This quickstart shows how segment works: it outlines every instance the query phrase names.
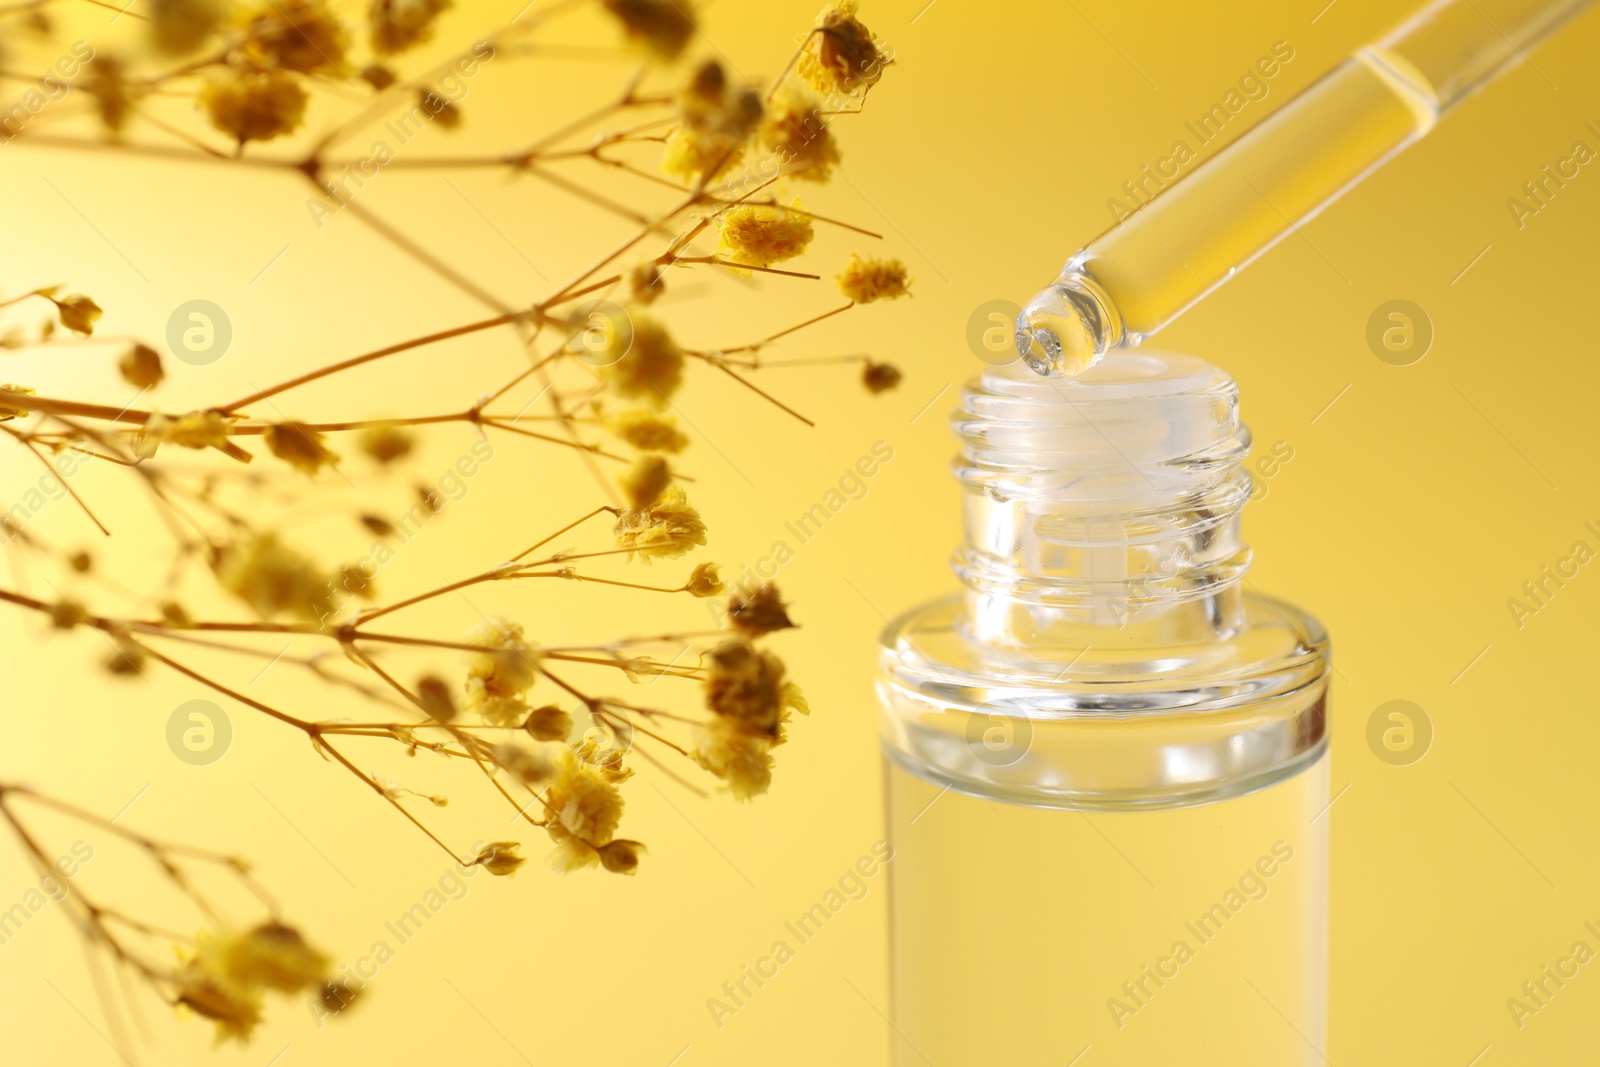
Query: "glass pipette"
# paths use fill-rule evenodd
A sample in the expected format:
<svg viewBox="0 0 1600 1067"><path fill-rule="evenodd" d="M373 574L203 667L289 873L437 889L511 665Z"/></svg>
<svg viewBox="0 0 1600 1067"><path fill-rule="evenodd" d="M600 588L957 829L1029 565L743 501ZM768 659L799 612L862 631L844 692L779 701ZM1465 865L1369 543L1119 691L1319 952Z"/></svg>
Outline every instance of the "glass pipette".
<svg viewBox="0 0 1600 1067"><path fill-rule="evenodd" d="M1435 0L1377 43L1362 47L1212 158L1163 188L1151 200L1072 256L1056 281L1033 298L1017 318L1017 349L1031 369L1045 376L1074 376L1093 365L1108 350L1139 345L1407 146L1430 131L1445 112L1525 59L1529 51L1594 0Z"/></svg>

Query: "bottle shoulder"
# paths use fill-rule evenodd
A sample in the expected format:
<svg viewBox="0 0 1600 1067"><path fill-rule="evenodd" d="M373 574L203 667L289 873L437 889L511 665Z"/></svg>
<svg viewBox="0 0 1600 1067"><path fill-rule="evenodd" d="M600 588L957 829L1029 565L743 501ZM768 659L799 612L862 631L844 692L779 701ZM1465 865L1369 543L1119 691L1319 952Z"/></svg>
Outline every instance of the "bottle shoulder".
<svg viewBox="0 0 1600 1067"><path fill-rule="evenodd" d="M970 639L965 621L965 598L957 593L926 602L890 621L880 633L879 666L885 684L949 696L968 691L978 705L992 704L998 698L1021 709L1032 707L1039 712L1130 713L1230 705L1284 691L1323 677L1330 668L1331 643L1319 620L1293 605L1246 591L1241 598L1240 624L1201 640L1152 644L1132 627L1084 626L1055 636L1051 643L1025 646L994 645Z"/></svg>
<svg viewBox="0 0 1600 1067"><path fill-rule="evenodd" d="M1240 625L1211 641L1152 646L1099 626L1100 640L1038 648L998 648L971 641L963 633L964 598L955 596L925 604L891 622L882 634L879 688L883 745L888 757L909 771L957 791L1018 804L1098 810L1134 810L1205 803L1251 792L1293 775L1316 761L1327 748L1328 638L1318 621L1290 605L1250 594L1239 606Z"/></svg>

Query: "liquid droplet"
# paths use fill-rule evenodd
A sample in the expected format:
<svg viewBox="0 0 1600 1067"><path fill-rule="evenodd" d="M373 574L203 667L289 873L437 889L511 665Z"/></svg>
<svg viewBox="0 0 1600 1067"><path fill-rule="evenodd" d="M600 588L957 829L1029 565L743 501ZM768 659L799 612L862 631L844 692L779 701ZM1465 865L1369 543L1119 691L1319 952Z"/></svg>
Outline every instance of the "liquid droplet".
<svg viewBox="0 0 1600 1067"><path fill-rule="evenodd" d="M1034 372L1046 377L1075 377L1095 364L1103 353L1098 327L1099 318L1087 295L1056 282L1042 291L1024 307L1018 317L1015 334L1016 346L1024 361Z"/></svg>

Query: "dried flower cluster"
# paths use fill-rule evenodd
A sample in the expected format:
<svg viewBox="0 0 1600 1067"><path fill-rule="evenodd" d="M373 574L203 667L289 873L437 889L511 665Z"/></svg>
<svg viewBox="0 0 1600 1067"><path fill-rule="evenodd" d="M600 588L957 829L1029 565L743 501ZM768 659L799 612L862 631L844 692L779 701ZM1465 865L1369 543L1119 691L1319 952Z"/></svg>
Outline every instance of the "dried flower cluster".
<svg viewBox="0 0 1600 1067"><path fill-rule="evenodd" d="M231 1037L245 1042L260 1021L262 995L266 990L292 995L322 984L330 960L307 943L296 929L276 921L269 921L248 930L227 929L202 933L174 978L176 1002L215 1022L220 1040Z"/></svg>
<svg viewBox="0 0 1600 1067"><path fill-rule="evenodd" d="M879 235L802 207L790 184L824 184L842 163L835 121L857 112L892 60L847 0L833 4L801 36L791 61L765 90L698 52L696 14L683 0L605 0L537 7L458 53L455 67L538 53L525 40L587 5L644 64L613 98L538 140L511 130L512 143L535 147L487 157L409 155L382 161L394 170L503 167L512 179L561 162L636 176L639 205L587 193L585 203L640 224L636 237L522 307L482 298L491 316L329 361L315 370L189 411L157 402L173 367L152 344L116 338L111 371L139 394L125 407L39 393L26 381L0 386L0 431L20 456L58 472L84 523L111 532L69 479L75 464L111 464L149 490L170 541L169 565L128 576L101 575L93 552L58 544L27 508L0 515L0 540L30 566L58 571L51 598L0 587L0 604L37 614L44 634L98 633L93 645L110 673L137 683L165 672L295 732L462 865L513 876L533 851L526 840L498 840L461 852L427 823L428 810L448 803L366 770L369 747L450 763L514 810L527 835L546 840L553 868L635 874L646 848L623 833L625 784L636 770L706 775L740 801L765 793L794 716L810 709L767 638L795 626L776 587L727 589L715 563L674 564L711 540L679 469L690 440L674 416L674 398L700 373L738 383L742 396L810 423L751 378L781 365L859 364L867 392L893 388L901 372L863 355L765 358L804 329L860 306L910 294L904 263L852 254L835 278L844 301L748 341L697 347L683 318L648 310L685 269L809 286L824 276L782 266L814 254L823 232L876 240ZM451 40L450 0L373 0L355 23L324 0L149 0L137 46L89 49L80 84L103 131L91 139L47 132L47 116L4 135L198 167L243 167L310 184L329 212L343 209L452 285L460 277L352 198L335 147L373 117L400 111L448 136L469 112L404 63L422 46ZM472 456L500 441L576 457L598 474L592 497L540 503L550 531L504 560L434 587L386 595L405 575L377 577L412 524L430 521L447 503L426 485L407 500L401 519L353 509L350 522L377 541L361 560L329 560L274 519L267 492L292 500L352 471L393 472L417 452L423 432L473 434ZM219 1038L247 1039L260 1021L265 994L316 991L341 1010L359 991L326 981L327 958L275 915L245 928L226 925L183 875L180 857L218 864L255 889L242 860L156 843L24 788L0 784L0 814L36 861L44 855L8 801L27 796L136 840L198 909L206 928L194 939L171 935L74 893L85 936L170 1003L215 1022ZM492 329L516 332L528 365L509 380L475 381L471 406L396 418L377 411L319 423L286 418L277 398L332 375L380 374L390 357ZM429 625L426 606L482 584L544 580L593 585L640 598L729 598L724 626L572 645L535 598L517 617L486 616L464 633ZM21 354L66 342L94 345L103 307L89 296L45 285L0 301L0 349ZM327 699L307 708L278 707L191 662L204 649L301 668L327 686ZM0 32L23 22L49 35L51 0L0 9ZM152 105L175 97L193 101L194 130L165 121ZM342 658L281 652L286 634L343 653ZM638 580L633 563L683 566L663 583ZM606 684L664 684L631 698L611 695ZM160 960L148 942L177 944L179 961ZM326 133L307 145L299 133L313 118ZM48 307L50 317L30 331L20 317ZM403 634L382 623L400 612L414 624Z"/></svg>
<svg viewBox="0 0 1600 1067"><path fill-rule="evenodd" d="M341 980L328 979L329 958L306 941L300 931L275 916L276 907L242 858L156 839L23 785L0 781L0 822L9 828L41 876L41 883L67 910L89 943L105 950L117 964L146 981L166 1002L214 1022L218 1044L229 1039L246 1042L261 1021L264 994L294 995L312 992L348 1005L360 994ZM106 904L81 886L80 865L95 856L93 847L80 840L68 857L53 858L32 815L37 808L128 844L149 859L175 895L215 924L192 936L168 931ZM270 917L246 929L215 923L218 905L198 887L192 869L205 866L225 872L246 894L267 905Z"/></svg>

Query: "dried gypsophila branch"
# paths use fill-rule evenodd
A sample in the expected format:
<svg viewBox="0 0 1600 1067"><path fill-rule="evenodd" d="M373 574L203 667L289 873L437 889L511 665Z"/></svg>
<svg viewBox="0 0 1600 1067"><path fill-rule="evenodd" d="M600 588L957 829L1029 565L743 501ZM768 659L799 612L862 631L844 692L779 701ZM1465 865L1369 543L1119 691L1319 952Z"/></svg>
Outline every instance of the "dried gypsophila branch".
<svg viewBox="0 0 1600 1067"><path fill-rule="evenodd" d="M710 187L712 177L726 177L750 141L770 150L759 169L762 173L825 181L839 154L824 117L840 109L790 107L761 120L761 103L749 92L729 88L719 65L710 62L697 69L681 99L664 166L698 179L678 213L702 203L737 205ZM277 4L240 16L244 36L228 36L221 50L139 83L146 90L218 65L256 64L296 78L341 68L350 33L319 3L301 0L287 7ZM817 60L801 62L802 74L831 100L861 100L891 61L855 17L853 3L829 8L803 40L802 53ZM553 152L565 139L623 110L656 106L675 100L672 96L641 96L636 75L617 98L503 159L384 160L385 166L474 166L503 161L525 170L544 152ZM156 40L191 52L216 33L218 19L207 20L199 5L177 5L156 15ZM661 23L693 22L674 4L663 2L608 5L630 33L662 52ZM322 187L326 148L373 119L384 105L381 97L359 115L337 126L303 158L250 160L253 164L302 173ZM443 4L411 12L418 26L399 35L375 14L371 33L375 49L391 55L427 38ZM751 266L770 237L739 241L741 215L729 220L734 258L698 257L712 264ZM142 114L127 90L113 91L98 82L91 86L103 108L124 120ZM573 6L555 4L527 23L517 21L487 40L530 32ZM616 165L600 151L617 139L603 135L602 143L566 156ZM335 191L335 200L375 227L383 225ZM458 285L465 281L436 261L427 264ZM113 150L136 151L160 147L116 143ZM194 156L227 162L225 155L214 150ZM183 24L163 32L162 20ZM765 219L768 231L784 219ZM402 250L419 255L417 247L401 244ZM883 389L882 378L868 387Z"/></svg>
<svg viewBox="0 0 1600 1067"><path fill-rule="evenodd" d="M307 942L298 930L282 921L277 904L240 857L160 840L19 783L0 781L0 819L39 872L53 899L62 903L88 943L104 948L120 971L144 981L165 1003L190 1010L216 1023L218 1042L230 1038L245 1041L260 1021L263 994L270 991L287 995L314 989L324 998L346 1005L354 1001L358 991L328 977L330 959ZM70 866L53 859L40 835L16 806L19 799L131 844L149 861L173 891L190 905L204 925L197 936L166 929L105 904L81 886L78 865L85 857L76 853ZM192 861L230 874L265 910L267 918L247 927L236 927L222 917L222 910L196 884L185 865Z"/></svg>
<svg viewBox="0 0 1600 1067"><path fill-rule="evenodd" d="M524 697L541 675L580 701L598 726L630 741L639 732L723 779L743 800L764 791L770 780L770 749L781 743L789 713L808 710L778 658L755 648L750 639L793 627L775 587L767 586L731 600L728 618L735 630L691 666L678 666L693 633L626 639L599 646L608 656L577 655L596 646L543 650L527 641L519 624L489 618L463 641L376 632L368 627L378 619L472 585L522 579L553 578L704 597L723 591L714 564L700 564L682 586L649 586L577 574L571 562L620 552L673 559L703 540L704 528L679 489L670 486L647 506L623 511L603 507L560 529L553 537L601 514L617 513L617 549L528 558L552 538L545 538L505 564L389 605L360 612L351 622L332 624L326 618L296 623L111 619L66 602L53 604L2 589L0 600L48 615L59 630L89 625L117 641L123 671L137 673L147 657L306 734L312 742L389 800L441 847L446 847L387 790L353 765L327 738L340 735L385 736L408 745L473 759L494 779L494 769L512 771L547 810L546 818L528 821L544 827L559 845L558 866L567 869L596 864L631 873L638 853L612 847L622 799L611 786L625 779L621 755L592 732L563 753L485 744L470 727L455 723L458 711L446 685L427 677L412 691L381 666L368 644L451 649L469 653L463 703L491 728L520 730L540 742L558 742L571 732L571 715L550 705L533 709ZM330 723L306 719L250 698L150 647L150 640L184 633L303 634L328 638L376 674L425 717L404 725ZM693 678L703 682L710 718L705 721L586 692L549 667L550 662L613 668L630 676ZM306 614L321 610L303 576L306 566L274 541L252 544L249 557L229 561L223 582L268 615L297 608ZM692 751L646 725L657 720L694 725L698 744ZM666 642L684 644L670 664L632 653L635 648ZM421 729L443 729L461 748L417 742ZM557 802L571 794L595 805L595 812ZM526 815L526 804L505 797ZM549 782L544 796L531 788Z"/></svg>
<svg viewBox="0 0 1600 1067"><path fill-rule="evenodd" d="M714 566L698 566L683 586L650 586L576 573L570 561L614 553L670 557L705 534L659 453L680 451L685 440L658 410L680 383L684 358L703 360L794 415L800 415L735 371L761 369L766 345L856 304L906 293L904 266L883 263L892 284L864 290L848 266L838 282L851 303L751 343L720 350L681 348L662 324L641 316L607 339L597 385L643 406L613 416L594 405L595 389L546 389L566 440L532 432L482 412L511 389L580 353L558 349L469 410L407 420L351 419L322 423L252 421L240 409L303 384L427 343L494 325L513 325L530 347L548 327L572 334L571 317L555 309L625 285L635 309L653 303L669 270L699 266L809 280L818 276L771 266L805 251L817 222L865 231L759 194L779 178L825 178L839 158L824 119L847 111L794 93L765 125L748 92L728 87L719 64L696 67L682 94L642 94L634 77L617 100L516 152L493 160L395 160L414 167L503 165L535 176L639 223L641 232L530 310L503 309L468 280L359 205L339 202L380 236L501 313L497 321L422 338L331 365L224 407L184 413L109 411L8 388L0 393L0 422L37 412L48 428L5 433L42 460L41 448L95 455L132 470L168 509L180 554L205 552L225 587L249 601L253 572L279 565L296 589L314 568L211 498L211 481L192 488L139 454L164 444L250 456L233 438L260 435L275 456L311 474L336 462L322 434L360 431L364 452L390 463L410 448L406 427L462 421L620 459L576 438L579 419L603 425L644 455L621 481L629 507L596 509L617 516L618 549L550 556L468 581L545 577L704 597L720 590ZM621 802L609 799L627 773L613 739L640 736L696 761L744 798L764 790L787 716L805 706L777 660L748 639L790 625L775 590L763 589L729 607L737 634L681 663L693 634L630 639L599 647L531 650L511 623L494 623L468 643L362 632L365 621L432 597L415 597L331 628L325 615L292 631L325 634L427 718L411 724L311 722L254 701L149 647L152 639L216 645L196 633L283 633L288 624L195 622L173 601L158 622L135 623L5 592L0 600L47 613L61 629L88 624L120 643L113 669L133 673L151 659L307 733L319 749L380 794L432 839L445 847L401 802L405 792L359 769L328 737L378 737L476 763L506 800L517 803L499 779L516 777L537 800L517 810L554 839L564 863L633 871L640 846L613 836ZM382 101L336 129L300 160L266 160L244 153L246 143L287 134L304 111L307 86L326 92L345 52L341 26L319 2L299 0L247 14L215 53L154 77L134 78L121 63L103 62L89 86L102 120L115 134L140 119L182 143L181 149L111 142L101 149L297 171L337 200L326 151L376 112ZM846 3L830 9L802 40L799 67L814 87L861 100L888 61ZM701 681L712 717L703 721L586 692L549 663ZM427 676L411 691L384 668L368 644L463 650L470 655L467 703L480 714L528 713L522 722L461 724L447 685ZM561 707L528 708L516 687L524 675L545 678L578 701L600 730L563 749L552 772L523 750L481 739L496 728L564 738ZM576 187L546 169L560 160L586 160L673 189L679 200L667 211L638 212ZM676 56L692 37L693 21L668 0L608 0L602 5L650 50ZM188 91L238 144L232 157L147 112L144 102L209 69L207 85ZM426 37L444 4L422 4L407 23L381 2L372 9L373 51L388 56ZM150 19L157 41L170 50L198 49L215 35L198 3L174 22L167 7ZM561 147L564 140L617 113L663 107L676 114L642 120L581 150ZM159 385L165 371L153 349L134 345L118 364L124 379L141 390ZM710 212L677 233L660 255L599 278L638 245L700 208ZM56 303L60 326L88 338L100 313L94 301L76 294ZM666 170L689 184L649 175L613 153L622 147L664 143ZM514 844L494 841L469 861L501 875L523 863ZM743 179L733 172L753 144L770 150L778 165ZM702 733L692 749L668 739L654 723L686 725ZM459 108L435 97L422 102L442 129L459 119ZM216 537L176 496L226 524L227 537ZM883 387L885 365L867 361L863 382L875 392ZM683 647L667 662L633 652L657 644ZM715 226L716 252L696 255L691 242ZM375 64L362 75L377 91L390 76ZM542 21L579 5L559 2L541 9ZM34 541L7 521L8 540ZM422 94L427 80L418 77L402 87ZM445 741L420 740L419 731L441 733Z"/></svg>
<svg viewBox="0 0 1600 1067"><path fill-rule="evenodd" d="M374 670L406 700L437 723L448 724L455 718L454 704L437 682L412 691L394 681L362 646L369 643L471 652L465 699L468 708L501 727L519 727L542 741L565 735L568 728L554 729L547 709L532 709L522 697L541 674L581 701L598 724L631 734L635 726L626 712L714 726L720 719L703 722L586 693L552 672L545 660L609 667L627 674L701 679L706 684L708 707L733 725L713 732L718 751L670 746L727 780L736 794L746 798L763 790L770 779L769 748L782 741L777 731L785 711L804 708L797 689L785 680L781 662L750 647L748 639L791 627L775 589L764 587L730 602L729 618L737 632L712 650L710 666L677 667L623 652L639 645L683 640L687 635L622 640L603 647L610 657L581 657L568 647L541 652L524 640L519 625L492 619L467 642L372 631L374 621L448 593L488 582L549 578L703 597L723 592L714 564L701 564L681 586L651 586L577 573L573 562L616 554L674 559L704 540L704 527L679 488L670 485L648 504L626 510L600 507L519 553L512 561L392 604L359 612L351 623L330 622L327 579L317 583L310 563L267 534L232 550L217 563L222 585L266 616L298 611L306 620L296 623L196 621L174 612L153 621L98 616L69 601L51 603L0 589L0 600L48 615L57 629L93 626L118 642L117 669L136 673L145 655L297 729L325 747L325 726L268 706L200 674L149 648L147 639L192 634L307 634L332 639ZM530 557L550 540L603 513L616 516L616 548ZM604 861L604 841L582 840L591 850L569 849L566 866ZM750 675L738 704L726 703L726 690L738 669ZM476 750L470 735L455 729L456 739Z"/></svg>

